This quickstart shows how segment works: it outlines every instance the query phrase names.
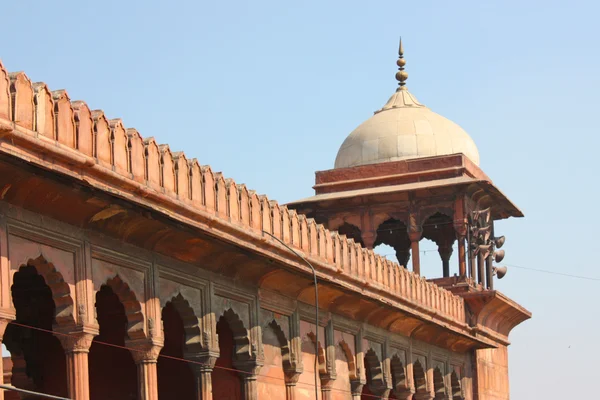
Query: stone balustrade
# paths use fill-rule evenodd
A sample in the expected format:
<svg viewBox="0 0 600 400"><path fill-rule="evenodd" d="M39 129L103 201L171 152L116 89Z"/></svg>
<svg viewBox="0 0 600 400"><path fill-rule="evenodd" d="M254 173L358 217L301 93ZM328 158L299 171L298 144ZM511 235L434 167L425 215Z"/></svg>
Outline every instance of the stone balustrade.
<svg viewBox="0 0 600 400"><path fill-rule="evenodd" d="M271 233L319 264L323 273L329 270L359 285L368 286L444 317L465 323L464 300L451 293L337 233L329 231L315 221L252 191L193 159L189 159L181 152L172 152L168 145L160 145L152 138L144 138L134 129L126 129L120 119L108 119L102 111L93 111L82 101L71 101L65 90L50 91L44 83L32 83L24 72L7 73L0 62L0 138L8 132L29 144L28 150L55 155L60 158L76 158L83 164L105 171L108 180L118 176L168 197L172 204L183 204L228 222L239 230L261 235L263 230Z"/></svg>

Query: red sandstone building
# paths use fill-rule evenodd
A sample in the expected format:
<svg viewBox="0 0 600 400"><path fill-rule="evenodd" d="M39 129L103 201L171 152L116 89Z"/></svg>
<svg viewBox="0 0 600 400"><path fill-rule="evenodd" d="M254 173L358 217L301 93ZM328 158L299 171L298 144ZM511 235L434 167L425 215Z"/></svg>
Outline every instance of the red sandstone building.
<svg viewBox="0 0 600 400"><path fill-rule="evenodd" d="M507 348L509 331L530 316L529 312L493 288L495 249L503 240L494 238L493 221L523 215L478 167L479 155L471 138L457 125L425 108L406 88L403 54L398 60L400 86L381 110L351 133L341 147L333 170L316 172L315 196L284 206L160 144L79 101L71 101L65 90L52 91L43 83L32 83L24 72L7 73L0 63L0 337L12 355L2 365L4 382L18 387L75 399L314 399L315 353L318 396L323 399L509 399ZM425 237L439 245L440 278L427 280L420 276L419 241ZM400 266L371 251L381 243L394 247ZM298 255L313 264L318 280L320 318L315 325L315 289L311 269ZM454 247L458 253L458 266L449 262ZM0 398L18 398L15 392L0 392Z"/></svg>

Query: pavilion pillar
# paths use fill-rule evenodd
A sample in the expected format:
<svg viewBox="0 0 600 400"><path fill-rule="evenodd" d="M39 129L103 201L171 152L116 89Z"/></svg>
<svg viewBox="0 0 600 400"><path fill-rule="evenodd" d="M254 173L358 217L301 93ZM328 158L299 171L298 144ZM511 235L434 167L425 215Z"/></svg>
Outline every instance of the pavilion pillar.
<svg viewBox="0 0 600 400"><path fill-rule="evenodd" d="M396 257L398 261L399 264L405 268L407 268L409 260L410 260L410 246L409 248L399 249L401 250L396 250Z"/></svg>
<svg viewBox="0 0 600 400"><path fill-rule="evenodd" d="M462 276L466 276L466 254L465 237L463 236L458 236L457 241L458 239L458 247L459 269L459 276L464 277Z"/></svg>
<svg viewBox="0 0 600 400"><path fill-rule="evenodd" d="M74 400L89 400L90 397L89 380L88 355L93 339L99 332L95 329L76 328L68 331L60 332L56 335L65 351L67 368L67 381L69 397Z"/></svg>
<svg viewBox="0 0 600 400"><path fill-rule="evenodd" d="M129 347L136 365L138 373L138 400L158 400L157 367L157 362L160 351L163 345L161 342L144 339L127 341L127 347Z"/></svg>
<svg viewBox="0 0 600 400"><path fill-rule="evenodd" d="M363 242L365 248L369 249L373 249L376 238L376 232L370 231L366 231L361 233L361 238Z"/></svg>
<svg viewBox="0 0 600 400"><path fill-rule="evenodd" d="M484 255L480 252L477 256L477 275L478 273L477 282L486 288L485 287L485 259Z"/></svg>
<svg viewBox="0 0 600 400"><path fill-rule="evenodd" d="M450 259L453 252L452 245L453 244L444 243L438 246L438 252L442 260L443 270L443 277L449 277L450 275Z"/></svg>
<svg viewBox="0 0 600 400"><path fill-rule="evenodd" d="M422 236L422 231L410 231L409 234L409 238L411 242L412 264L414 273L420 275L420 257L419 242Z"/></svg>
<svg viewBox="0 0 600 400"><path fill-rule="evenodd" d="M185 359L192 361L191 367L195 377L196 395L196 400L213 400L212 389L212 374L218 355L208 355L192 356L186 355Z"/></svg>
<svg viewBox="0 0 600 400"><path fill-rule="evenodd" d="M455 210L453 224L458 244L459 273L459 277L467 277L467 255L465 242L467 237L467 231L468 227L464 209L464 198L458 197L455 202L454 208Z"/></svg>

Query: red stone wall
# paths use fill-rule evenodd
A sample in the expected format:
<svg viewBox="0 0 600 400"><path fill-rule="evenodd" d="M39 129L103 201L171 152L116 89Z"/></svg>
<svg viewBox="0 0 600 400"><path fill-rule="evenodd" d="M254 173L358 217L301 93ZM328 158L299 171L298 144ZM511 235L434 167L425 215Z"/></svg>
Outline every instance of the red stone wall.
<svg viewBox="0 0 600 400"><path fill-rule="evenodd" d="M496 349L485 349L476 351L476 387L475 400L506 400L510 399L508 373L508 352L506 346L501 346Z"/></svg>
<svg viewBox="0 0 600 400"><path fill-rule="evenodd" d="M260 371L260 377L258 380L258 399L273 400L286 399L285 376L283 372L282 355L282 350L277 337L270 325L264 328L263 337L264 365Z"/></svg>

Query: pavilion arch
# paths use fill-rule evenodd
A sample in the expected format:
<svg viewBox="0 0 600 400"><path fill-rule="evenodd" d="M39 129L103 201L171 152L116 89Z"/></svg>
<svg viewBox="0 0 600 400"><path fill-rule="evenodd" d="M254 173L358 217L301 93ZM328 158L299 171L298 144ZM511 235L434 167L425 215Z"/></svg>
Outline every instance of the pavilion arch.
<svg viewBox="0 0 600 400"><path fill-rule="evenodd" d="M434 397L435 400L442 400L446 399L446 389L444 381L444 377L443 373L437 365L433 371L433 383L435 396Z"/></svg>
<svg viewBox="0 0 600 400"><path fill-rule="evenodd" d="M200 352L203 348L203 344L199 320L189 303L180 292L178 294L172 297L167 303L172 305L174 307L182 321L185 335L184 348L184 354L194 354Z"/></svg>
<svg viewBox="0 0 600 400"><path fill-rule="evenodd" d="M144 316L140 302L137 299L134 292L130 288L128 284L122 280L118 274L107 280L103 286L109 287L115 294L123 305L128 323L127 326L127 335L131 340L145 338L146 336L144 329Z"/></svg>
<svg viewBox="0 0 600 400"><path fill-rule="evenodd" d="M397 259L400 264L406 267L410 258L410 254L411 242L408 235L408 229L406 223L400 220L393 218L389 218L376 226L376 238L374 244L374 248L381 244L390 246L395 250Z"/></svg>
<svg viewBox="0 0 600 400"><path fill-rule="evenodd" d="M342 225L337 228L337 232L341 235L345 235L349 239L353 239L356 243L360 243L364 247L361 229L355 225L345 222Z"/></svg>
<svg viewBox="0 0 600 400"><path fill-rule="evenodd" d="M35 259L29 259L26 264L20 266L18 271L13 275L12 279L13 287L10 288L13 291L14 283L20 279L21 274L26 273L26 269L31 268L35 270L36 274L41 276L44 280L45 284L50 288L55 306L55 323L59 326L71 326L75 324L74 309L74 301L72 297L69 285L65 282L61 273L57 271L53 264L49 262L41 255Z"/></svg>
<svg viewBox="0 0 600 400"><path fill-rule="evenodd" d="M369 349L365 354L364 359L364 364L367 375L367 383L369 386L369 388L374 394L379 395L387 389L381 362L376 354L373 349Z"/></svg>
<svg viewBox="0 0 600 400"><path fill-rule="evenodd" d="M460 379L455 370L454 372L454 369L450 375L451 400L464 400Z"/></svg>
<svg viewBox="0 0 600 400"><path fill-rule="evenodd" d="M432 217L438 217L436 216L447 217L452 221L453 219L454 212L453 208L449 207L437 207L433 208L430 208L422 211L419 215L417 220L417 224L422 228L424 228L426 224L427 220L432 219Z"/></svg>
<svg viewBox="0 0 600 400"><path fill-rule="evenodd" d="M235 349L235 357L238 361L243 360L250 359L252 356L249 333L239 316L230 308L221 315L221 316L227 323L233 334L233 338Z"/></svg>

